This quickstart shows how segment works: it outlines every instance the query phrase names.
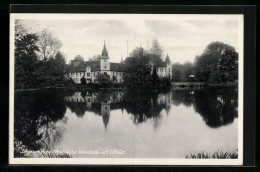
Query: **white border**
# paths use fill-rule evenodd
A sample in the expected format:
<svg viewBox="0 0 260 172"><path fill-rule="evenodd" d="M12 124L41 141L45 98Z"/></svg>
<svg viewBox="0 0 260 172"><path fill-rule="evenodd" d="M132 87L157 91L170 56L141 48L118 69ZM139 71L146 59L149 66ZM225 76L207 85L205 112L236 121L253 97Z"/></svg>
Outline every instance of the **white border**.
<svg viewBox="0 0 260 172"><path fill-rule="evenodd" d="M19 13L11 13L10 16L10 61L9 100L9 164L73 164L96 165L243 165L243 92L243 73L244 52L243 48L244 42L244 17L242 14L236 15L221 15L205 14L201 15L179 14L54 14L25 13L27 14ZM239 90L238 99L238 159L178 159L162 158L158 159L154 158L67 158L69 159L61 158L50 158L52 159L44 158L14 158L14 87L14 28L16 19L51 20L87 20L85 19L114 20L118 19L125 20L142 20L146 19L161 20L209 20L214 18L221 20L239 20L239 49L237 50L239 54L239 79L238 92Z"/></svg>

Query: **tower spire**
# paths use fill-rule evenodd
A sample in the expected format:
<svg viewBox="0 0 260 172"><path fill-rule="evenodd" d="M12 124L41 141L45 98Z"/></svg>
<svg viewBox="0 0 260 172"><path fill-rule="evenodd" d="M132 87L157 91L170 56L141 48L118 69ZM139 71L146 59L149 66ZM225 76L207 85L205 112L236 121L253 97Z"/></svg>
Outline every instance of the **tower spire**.
<svg viewBox="0 0 260 172"><path fill-rule="evenodd" d="M121 52L121 58L120 63L123 63L124 62L123 57Z"/></svg>
<svg viewBox="0 0 260 172"><path fill-rule="evenodd" d="M104 39L104 43L101 55L101 58L109 58L108 55L107 49L106 48L105 41Z"/></svg>

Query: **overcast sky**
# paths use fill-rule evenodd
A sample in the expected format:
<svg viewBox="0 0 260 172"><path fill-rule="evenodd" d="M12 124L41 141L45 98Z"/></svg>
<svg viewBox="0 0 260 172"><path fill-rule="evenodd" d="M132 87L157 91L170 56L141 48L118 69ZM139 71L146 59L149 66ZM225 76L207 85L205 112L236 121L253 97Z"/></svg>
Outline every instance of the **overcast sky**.
<svg viewBox="0 0 260 172"><path fill-rule="evenodd" d="M141 46L145 49L147 49L147 42L150 49L153 39L157 39L164 50L165 55L168 53L172 62L175 63L177 62L182 63L186 61L190 61L193 62L196 55L200 55L208 44L214 41L220 41L231 45L237 49L238 47L238 20L215 20L213 19L207 20L150 20L146 19L142 20L117 20L119 19L99 20L95 19L79 20L68 19L60 20L55 19L51 20L31 20L23 19L21 22L29 32L38 32L44 28L49 28L57 38L61 40L62 44L61 52L66 56L67 63L77 55L81 55L86 60L94 55L101 54L104 41L105 40L110 59L113 62L119 62L122 56L124 59L127 55L127 39L128 41L129 54L133 48Z"/></svg>

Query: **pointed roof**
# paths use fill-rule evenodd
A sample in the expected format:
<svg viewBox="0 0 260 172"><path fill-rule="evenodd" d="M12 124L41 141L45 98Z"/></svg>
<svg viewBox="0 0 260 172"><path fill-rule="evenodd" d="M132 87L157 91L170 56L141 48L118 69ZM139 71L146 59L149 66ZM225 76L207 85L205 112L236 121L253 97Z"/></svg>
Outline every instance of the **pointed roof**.
<svg viewBox="0 0 260 172"><path fill-rule="evenodd" d="M171 63L171 61L169 57L168 52L165 60L166 63Z"/></svg>
<svg viewBox="0 0 260 172"><path fill-rule="evenodd" d="M121 63L125 62L124 61L122 56L120 62Z"/></svg>
<svg viewBox="0 0 260 172"><path fill-rule="evenodd" d="M100 59L101 58L109 58L108 55L108 54L105 43L104 41L104 45L102 51Z"/></svg>

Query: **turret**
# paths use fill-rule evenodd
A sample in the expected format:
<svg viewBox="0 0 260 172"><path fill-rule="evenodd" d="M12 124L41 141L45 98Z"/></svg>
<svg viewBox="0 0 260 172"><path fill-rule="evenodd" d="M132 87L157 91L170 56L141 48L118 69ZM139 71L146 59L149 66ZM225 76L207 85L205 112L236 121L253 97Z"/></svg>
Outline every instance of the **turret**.
<svg viewBox="0 0 260 172"><path fill-rule="evenodd" d="M169 63L170 65L171 61L169 57L168 53L167 53L165 61L168 65Z"/></svg>
<svg viewBox="0 0 260 172"><path fill-rule="evenodd" d="M166 65L167 74L171 79L172 77L172 64L170 59L168 53L167 53L165 61Z"/></svg>

